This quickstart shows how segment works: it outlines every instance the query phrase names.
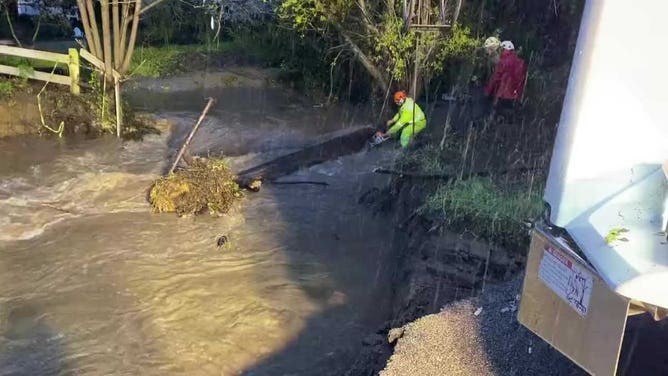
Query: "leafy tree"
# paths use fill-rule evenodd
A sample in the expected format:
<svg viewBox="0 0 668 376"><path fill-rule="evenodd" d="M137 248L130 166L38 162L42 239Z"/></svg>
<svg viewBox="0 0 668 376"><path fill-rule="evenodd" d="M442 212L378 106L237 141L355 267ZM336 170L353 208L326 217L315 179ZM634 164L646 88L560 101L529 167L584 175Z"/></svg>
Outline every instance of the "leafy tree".
<svg viewBox="0 0 668 376"><path fill-rule="evenodd" d="M415 91L420 92L420 81L416 78L427 80L442 70L447 59L469 53L479 42L471 36L470 29L457 24L460 2L444 10L443 1L387 0L284 0L277 9L281 20L305 36L310 35L317 35L334 45L347 50L364 68L378 86L384 90L389 90L392 81L401 87L410 87L413 81L417 82ZM441 20L448 17L453 26L445 33L441 29L420 31L409 26L412 22L416 22L416 14L437 15L441 13Z"/></svg>

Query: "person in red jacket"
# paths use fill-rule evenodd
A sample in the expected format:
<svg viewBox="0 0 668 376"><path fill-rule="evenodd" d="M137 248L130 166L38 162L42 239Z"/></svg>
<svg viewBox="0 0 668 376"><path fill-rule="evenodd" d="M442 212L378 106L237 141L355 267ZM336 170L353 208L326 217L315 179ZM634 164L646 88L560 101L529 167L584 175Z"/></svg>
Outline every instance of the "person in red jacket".
<svg viewBox="0 0 668 376"><path fill-rule="evenodd" d="M495 108L500 101L505 105L512 106L517 100L522 98L526 74L526 64L516 53L512 41L504 41L500 44L501 50L500 58L493 73L484 89L485 94L492 99L492 106Z"/></svg>

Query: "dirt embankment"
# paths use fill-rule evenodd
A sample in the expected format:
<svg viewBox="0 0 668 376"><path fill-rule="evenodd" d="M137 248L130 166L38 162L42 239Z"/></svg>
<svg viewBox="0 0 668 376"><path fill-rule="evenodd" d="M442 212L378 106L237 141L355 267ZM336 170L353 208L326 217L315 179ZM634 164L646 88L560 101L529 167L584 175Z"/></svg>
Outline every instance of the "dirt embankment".
<svg viewBox="0 0 668 376"><path fill-rule="evenodd" d="M387 191L366 195L362 201L383 215L393 215L395 224L394 238L393 311L385 326L366 340L364 349L348 375L385 375L580 375L579 370L570 361L519 324L516 318L521 277L526 259L526 249L516 241L505 242L505 248L476 239L470 230L482 227L487 219L492 224L496 216L488 218L473 210L472 222L456 228L450 228L448 214L457 215L451 210L432 212L420 210L443 182L404 175L396 176ZM490 178L501 187L509 187L535 181L542 181L548 162L555 129L552 122L542 121L529 109L517 112L514 118L479 124L472 120L469 107L455 107L453 125L469 125L456 130L447 139L463 148L451 147L457 153L448 153L435 160L443 174L467 179L481 171L489 171ZM470 195L460 204L480 208L487 204L474 201L485 197ZM432 127L428 133L430 140L441 140L440 127ZM521 221L534 218L515 218L513 234L523 231ZM396 170L413 171L420 166L395 166ZM496 193L492 185L490 194Z"/></svg>
<svg viewBox="0 0 668 376"><path fill-rule="evenodd" d="M392 284L394 297L392 315L383 327L365 339L363 349L347 376L370 375L392 376L399 375L439 376L444 375L565 375L580 376L586 373L551 346L524 327L517 320L525 260L522 252L511 252L438 229L436 221L420 215L411 215L424 197L425 186L404 183L393 185L394 190L367 195L361 200L383 215L393 215L397 225L393 251L396 261ZM619 362L619 375L665 375L668 369L663 345L668 341L668 321L655 322L648 314L629 317Z"/></svg>
<svg viewBox="0 0 668 376"><path fill-rule="evenodd" d="M37 96L44 84L37 82L22 82L18 80L0 78L0 82L5 89L0 96L0 138L5 137L23 135L52 134L59 129L62 121L64 134L79 133L90 133L96 129L95 123L97 118L94 110L91 106L90 98L85 95L77 96L71 95L67 86L49 85L40 96L41 108L41 115Z"/></svg>
<svg viewBox="0 0 668 376"><path fill-rule="evenodd" d="M68 87L50 83L40 96L41 106L41 116L37 96L43 86L42 82L28 81L0 76L0 138L24 135L43 135L56 134L62 121L64 134L77 134L98 135L105 131L105 125L99 119L104 108L109 123L114 121L113 102L111 94L103 104L100 96L84 88L81 95L76 96L71 94ZM211 71L199 71L166 78L137 78L126 83L124 90L128 93L148 91L167 92L200 90L230 87L263 87L276 85L276 73L272 70L240 66ZM126 116L124 123L128 132L141 134L154 125L143 116L134 117L130 108L125 104ZM107 124L108 131L113 133L115 124Z"/></svg>
<svg viewBox="0 0 668 376"><path fill-rule="evenodd" d="M576 374L576 368L566 359L520 325L516 319L520 281L525 259L522 252L511 252L484 242L448 232L434 219L414 214L415 208L420 206L429 187L399 180L390 191L369 195L362 200L380 213L392 213L397 224L394 241L396 260L392 286L394 295L392 316L378 332L368 337L363 352L347 375L376 375L383 369L382 375L473 375ZM511 358L506 352L517 352ZM482 312L474 314L482 306Z"/></svg>

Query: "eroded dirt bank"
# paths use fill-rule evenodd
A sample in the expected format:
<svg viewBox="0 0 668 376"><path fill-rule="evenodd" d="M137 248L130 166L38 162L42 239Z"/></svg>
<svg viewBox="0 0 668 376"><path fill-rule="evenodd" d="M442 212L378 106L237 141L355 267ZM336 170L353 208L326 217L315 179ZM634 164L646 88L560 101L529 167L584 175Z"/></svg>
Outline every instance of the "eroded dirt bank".
<svg viewBox="0 0 668 376"><path fill-rule="evenodd" d="M392 313L385 325L365 338L363 351L346 375L375 375L388 376L411 375L429 376L452 375L587 375L584 371L518 322L516 313L519 308L526 250L508 250L450 232L435 218L415 213L431 188L426 184L414 184L403 179L394 179L387 191L370 192L359 201L375 210L376 215L391 216L394 222L392 295ZM619 375L665 375L668 368L665 363L665 352L662 347L668 339L665 321L655 323L648 314L629 317L619 362Z"/></svg>
<svg viewBox="0 0 668 376"><path fill-rule="evenodd" d="M392 283L393 298L392 315L383 328L366 338L364 350L347 375L535 375L584 375L568 360L519 324L516 319L523 267L525 260L522 252L511 252L487 243L449 232L434 218L413 213L421 204L428 186L395 181L390 191L365 198L365 203L384 215L392 214L396 228L393 242L395 266Z"/></svg>
<svg viewBox="0 0 668 376"><path fill-rule="evenodd" d="M111 91L104 100L99 89L83 83L80 96L71 94L68 87L55 84L48 84L45 89L43 82L0 76L0 138L27 135L58 135L62 121L62 135L73 135L97 136L105 132L115 133L115 118L113 96ZM253 67L237 66L213 71L198 71L167 78L134 78L124 84L123 91L132 104L139 102L136 98L149 93L176 93L201 91L229 88L277 88L276 73L269 69L261 69ZM135 113L133 105L124 102L126 136L143 135L156 124L150 115Z"/></svg>
<svg viewBox="0 0 668 376"><path fill-rule="evenodd" d="M64 134L81 133L91 133L96 127L96 121L95 110L90 101L90 95L76 96L69 93L69 88L53 84L48 86L40 96L41 103L38 103L38 95L43 87L43 83L35 82L23 82L0 77L0 81L6 89L0 96L0 138L13 136L26 135L51 134L58 130L62 121Z"/></svg>

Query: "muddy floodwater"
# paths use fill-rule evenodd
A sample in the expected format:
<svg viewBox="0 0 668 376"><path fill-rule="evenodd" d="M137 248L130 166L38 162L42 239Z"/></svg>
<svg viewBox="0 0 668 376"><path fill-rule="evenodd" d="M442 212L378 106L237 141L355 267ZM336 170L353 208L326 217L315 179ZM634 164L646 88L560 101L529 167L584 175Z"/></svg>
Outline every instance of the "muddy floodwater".
<svg viewBox="0 0 668 376"><path fill-rule="evenodd" d="M0 141L0 375L105 375L340 375L358 351L364 336L376 330L387 317L390 294L388 262L392 227L387 219L374 216L358 203L359 196L368 189L385 185L387 177L372 174L375 166L388 166L396 154L391 146L363 152L317 165L282 179L286 181L307 180L330 183L323 185L265 185L260 193L249 193L234 212L224 218L178 218L174 215L150 213L145 194L152 181L163 172L210 95L219 100L193 142L193 154L210 155L226 153L237 170L305 146L348 128L372 123L367 109L350 106L319 107L278 88L233 88L215 91L171 94L137 93L131 98L136 105L174 123L173 131L147 137L144 142L121 142L112 137L91 140L22 138ZM222 234L230 240L221 248L215 243Z"/></svg>

